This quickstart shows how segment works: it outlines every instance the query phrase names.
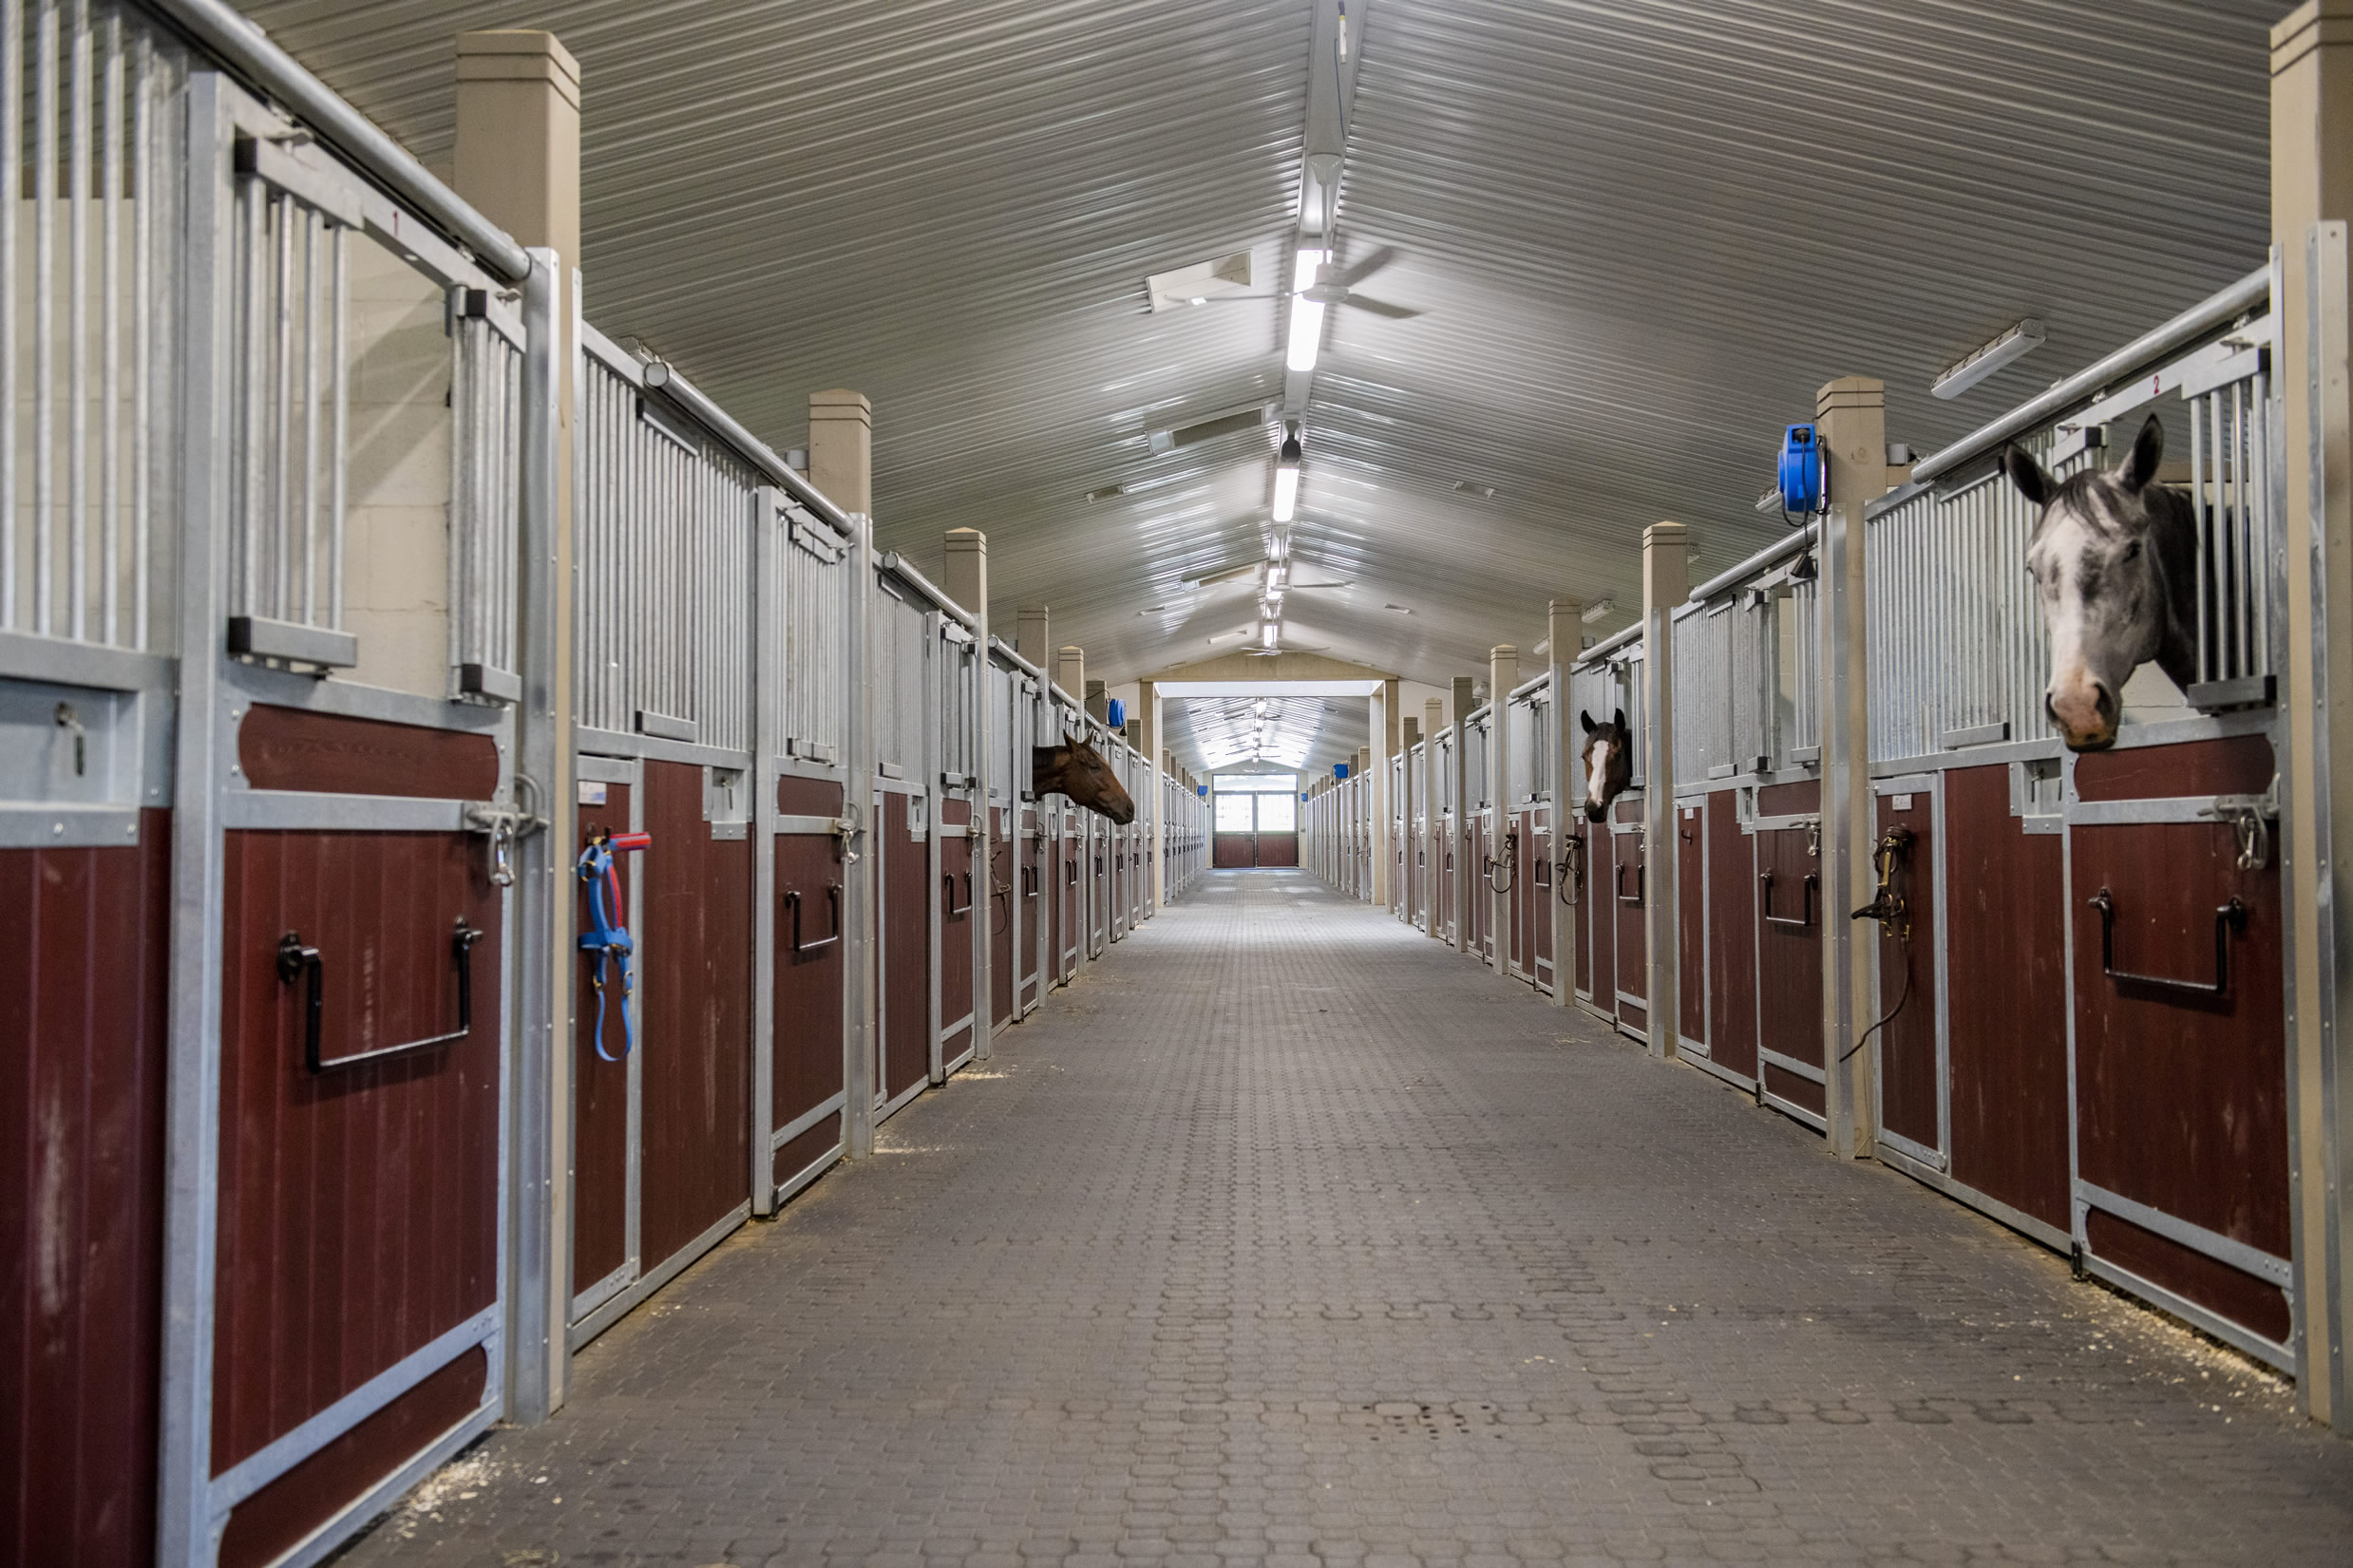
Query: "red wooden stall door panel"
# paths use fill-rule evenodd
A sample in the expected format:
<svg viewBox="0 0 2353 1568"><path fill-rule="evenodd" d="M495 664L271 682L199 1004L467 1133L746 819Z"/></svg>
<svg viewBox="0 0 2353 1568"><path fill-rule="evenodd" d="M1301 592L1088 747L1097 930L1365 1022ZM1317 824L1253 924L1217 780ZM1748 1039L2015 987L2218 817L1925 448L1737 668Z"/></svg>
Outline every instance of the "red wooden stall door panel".
<svg viewBox="0 0 2353 1568"><path fill-rule="evenodd" d="M2071 1227L2063 840L2057 834L2027 835L2010 811L2008 767L1999 765L1950 770L1945 776L1950 1153L1952 1178L2064 1232Z"/></svg>
<svg viewBox="0 0 2353 1568"><path fill-rule="evenodd" d="M1615 985L1622 993L1638 1000L1618 1002L1620 1019L1633 1030L1647 1028L1646 992L1648 871L1642 833L1614 833L1612 840L1614 865L1608 901L1615 915ZM1640 823L1645 819L1642 801L1622 797L1610 806L1613 823Z"/></svg>
<svg viewBox="0 0 2353 1568"><path fill-rule="evenodd" d="M1938 849L1933 831L1932 794L1921 790L1906 796L1880 796L1876 803L1877 832L1882 836L1901 825L1914 835L1894 874L1894 892L1906 900L1910 940L1900 943L1887 923L1875 921L1881 1016L1892 1013L1876 1036L1883 1123L1892 1132L1930 1149L1940 1148L1940 1072L1937 1059L1935 962L1936 944L1934 874ZM1876 888L1875 873L1864 891ZM1909 802L1907 809L1897 809L1898 801Z"/></svg>
<svg viewBox="0 0 2353 1568"><path fill-rule="evenodd" d="M683 1248L746 1200L751 1044L752 857L750 838L716 841L704 816L704 770L698 765L647 761L645 822L654 839L641 871L646 882L643 1062L641 1066L641 1251L647 1269Z"/></svg>
<svg viewBox="0 0 2353 1568"><path fill-rule="evenodd" d="M484 877L480 841L465 833L235 832L226 835L219 1200L212 1458L218 1474L493 1301L496 1278L501 936L497 891ZM302 990L279 979L277 943L292 931L324 955L324 1051L342 1055L446 1032L458 1014L451 933L459 916L484 934L471 953L473 1032L449 1046L313 1075L305 1062Z"/></svg>
<svg viewBox="0 0 2353 1568"><path fill-rule="evenodd" d="M1032 915L1030 904L1021 897L1027 880L1026 868L1016 870L1016 847L1008 824L1013 815L1003 808L991 808L990 815L995 826L991 841L989 887L986 906L991 927L991 1018L993 1027L1011 1021L1016 1009L1016 924L1027 930Z"/></svg>
<svg viewBox="0 0 2353 1568"><path fill-rule="evenodd" d="M628 1044L623 1013L625 1000L615 963L606 963L601 1046L616 1061L598 1055L598 965L585 953L576 961L573 1163L574 1294L608 1277L627 1261ZM607 784L605 804L579 807L577 853L597 837L630 831L632 785ZM631 892L640 855L632 853L614 857L620 882L620 907L607 911L614 922L628 924ZM579 931L589 930L589 890L575 879L566 894L577 901Z"/></svg>
<svg viewBox="0 0 2353 1568"><path fill-rule="evenodd" d="M991 900L985 888L978 885L986 868L975 868L970 838L942 839L940 845L943 883L932 893L941 914L939 968L941 992L939 1013L944 1029L972 1013L974 1003L974 921L984 916ZM969 1026L945 1039L945 1060L961 1054L971 1044Z"/></svg>
<svg viewBox="0 0 2353 1568"><path fill-rule="evenodd" d="M844 1085L844 961L840 938L842 870L831 836L791 835L777 837L774 991L775 1030L771 1124L780 1129L843 1091ZM802 1167L787 1165L787 1149L780 1151L772 1179L781 1181ZM795 952L795 907L801 951Z"/></svg>
<svg viewBox="0 0 2353 1568"><path fill-rule="evenodd" d="M1704 801L1679 804L1675 811L1678 890L1678 985L1679 1028L1682 1036L1705 1046L1708 1042L1704 885Z"/></svg>
<svg viewBox="0 0 2353 1568"><path fill-rule="evenodd" d="M1608 822L1586 823L1589 902L1587 941L1594 1004L1605 1016L1618 1017L1616 980L1618 915L1614 889L1616 848Z"/></svg>
<svg viewBox="0 0 2353 1568"><path fill-rule="evenodd" d="M1709 795L1703 814L1709 871L1705 916L1709 932L1709 1039L1711 1060L1718 1066L1753 1079L1756 1070L1755 869L1753 839L1739 829L1736 793L1726 791Z"/></svg>
<svg viewBox="0 0 2353 1568"><path fill-rule="evenodd" d="M1746 892L1757 911L1759 1048L1817 1067L1822 1065L1822 961L1820 936L1825 916L1818 885L1808 886L1807 878L1819 877L1819 857L1810 852L1811 832L1803 827L1759 831L1755 837L1758 874ZM1827 1103L1823 1086L1768 1062L1762 1068L1763 1084L1773 1093L1819 1115ZM1813 812L1818 803L1818 785L1809 783L1760 790L1759 814L1791 815ZM1762 878L1773 873L1769 890Z"/></svg>
<svg viewBox="0 0 2353 1568"><path fill-rule="evenodd" d="M1256 864L1262 868L1290 868L1299 865L1298 841L1296 834L1256 834Z"/></svg>
<svg viewBox="0 0 2353 1568"><path fill-rule="evenodd" d="M883 1092L892 1100L929 1079L930 993L929 914L936 890L929 886L927 844L908 832L908 795L888 791L882 796L882 876L884 879L882 984L884 993Z"/></svg>
<svg viewBox="0 0 2353 1568"><path fill-rule="evenodd" d="M0 1354L9 1370L0 1382L0 1561L69 1565L145 1563L152 1551L160 1314L171 815L163 810L142 811L137 847L0 851L0 937L17 961L0 1028L0 1121L14 1160L0 1203Z"/></svg>
<svg viewBox="0 0 2353 1568"><path fill-rule="evenodd" d="M2084 1180L2279 1256L2290 1252L2279 874L2276 856L2260 871L2238 870L2233 832L2226 823L2074 826L2078 1172ZM2229 987L2211 998L2112 978L2101 972L2101 918L2089 900L2104 887L2114 902L2114 963L2118 972L2211 983L2216 968L2216 910L2235 896L2245 906L2244 925L2228 936Z"/></svg>

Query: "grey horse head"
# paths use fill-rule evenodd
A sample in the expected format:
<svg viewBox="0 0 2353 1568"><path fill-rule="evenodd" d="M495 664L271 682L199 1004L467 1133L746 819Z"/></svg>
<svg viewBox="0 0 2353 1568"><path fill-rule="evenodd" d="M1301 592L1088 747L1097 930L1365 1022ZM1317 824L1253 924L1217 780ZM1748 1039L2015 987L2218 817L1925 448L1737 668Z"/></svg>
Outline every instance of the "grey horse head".
<svg viewBox="0 0 2353 1568"><path fill-rule="evenodd" d="M2153 660L2184 690L2195 679L2195 520L2188 498L2154 481L2163 455L2163 426L2152 413L2119 465L2055 481L2032 457L2014 447L2004 449L2003 467L2023 497L2041 509L2027 549L2027 565L2050 641L2051 677L2045 695L2046 710L2070 749L2102 749L2116 741L2124 687L2136 668Z"/></svg>

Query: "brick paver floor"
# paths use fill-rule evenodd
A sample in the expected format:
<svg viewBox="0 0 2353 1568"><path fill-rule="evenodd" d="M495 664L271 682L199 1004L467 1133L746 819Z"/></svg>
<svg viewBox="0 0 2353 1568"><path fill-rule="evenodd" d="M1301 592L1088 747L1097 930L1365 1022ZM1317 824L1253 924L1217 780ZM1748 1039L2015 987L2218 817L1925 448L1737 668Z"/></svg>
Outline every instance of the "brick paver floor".
<svg viewBox="0 0 2353 1568"><path fill-rule="evenodd" d="M750 1227L580 1356L571 1404L542 1428L492 1435L351 1550L350 1564L1106 1564L2067 1562L2353 1563L2353 1445L2301 1422L2284 1384L2071 1275L2064 1261L1881 1166L1831 1160L1817 1138L1684 1067L1668 1066L1296 873L1216 875L998 1040L995 1057L886 1124L877 1158L832 1173L773 1223Z"/></svg>

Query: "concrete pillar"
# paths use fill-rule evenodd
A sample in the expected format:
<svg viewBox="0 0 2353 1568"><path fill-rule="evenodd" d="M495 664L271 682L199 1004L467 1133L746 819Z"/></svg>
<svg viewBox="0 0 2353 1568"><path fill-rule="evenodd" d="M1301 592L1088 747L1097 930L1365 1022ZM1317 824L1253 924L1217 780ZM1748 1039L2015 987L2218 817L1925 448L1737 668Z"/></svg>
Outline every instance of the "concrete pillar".
<svg viewBox="0 0 2353 1568"><path fill-rule="evenodd" d="M1581 823L1574 772L1582 738L1569 694L1569 669L1581 649L1583 602L1566 596L1548 600L1547 655L1553 697L1546 744L1553 747L1553 801L1545 853L1550 861L1553 881L1548 916L1552 926L1555 973L1554 1004L1564 1008L1573 1006L1576 910L1565 902L1566 890L1561 884L1570 872L1571 845Z"/></svg>
<svg viewBox="0 0 2353 1568"><path fill-rule="evenodd" d="M1674 788L1672 613L1688 595L1688 529L1680 523L1661 521L1644 530L1642 564L1644 651L1642 677L1647 730L1643 743L1645 778L1644 826L1647 1046L1652 1055L1668 1059L1679 1054L1679 842Z"/></svg>
<svg viewBox="0 0 2353 1568"><path fill-rule="evenodd" d="M812 393L809 400L809 477L812 484L844 511L872 515L872 416L870 404L863 394L851 390L832 389Z"/></svg>
<svg viewBox="0 0 2353 1568"><path fill-rule="evenodd" d="M2294 1292L2302 1326L2298 1391L2310 1416L2352 1432L2353 1233L2344 1217L2344 1195L2353 1180L2353 1083L2338 1021L2353 1014L2353 971L2342 912L2353 906L2353 858L2333 853L2334 839L2353 818L2353 347L2346 340L2348 281L2344 226L2353 219L2353 0L2317 0L2295 9L2271 33L2271 230L2284 273L2276 351L2285 403L2287 758L2282 859L2291 922L2291 1169L2295 1191Z"/></svg>
<svg viewBox="0 0 2353 1568"><path fill-rule="evenodd" d="M554 772L541 790L556 885L547 949L537 955L554 1041L524 1042L515 1068L514 1181L510 1182L509 1246L519 1282L507 1332L509 1418L528 1426L564 1403L569 1362L564 1331L570 1301L571 1235L572 1002L577 987L576 907L560 861L577 840L573 716L573 477L574 346L569 339L580 251L580 75L578 63L553 33L530 30L463 32L457 40L456 131L452 180L456 192L522 244L557 252L559 368L553 626L551 726Z"/></svg>
<svg viewBox="0 0 2353 1568"><path fill-rule="evenodd" d="M1085 682L1082 696L1086 711L1098 722L1108 726L1109 718L1107 682L1090 679Z"/></svg>
<svg viewBox="0 0 2353 1568"><path fill-rule="evenodd" d="M1054 684L1066 694L1075 699L1083 699L1086 690L1083 649L1076 646L1065 646L1058 650L1054 666L1050 671Z"/></svg>
<svg viewBox="0 0 2353 1568"><path fill-rule="evenodd" d="M1049 633L1049 610L1045 605L1022 606L1017 612L1015 648L1017 653L1052 677L1053 673L1053 651Z"/></svg>
<svg viewBox="0 0 2353 1568"><path fill-rule="evenodd" d="M1865 624L1865 506L1884 491L1886 475L1884 383L1850 376L1829 383L1817 394L1816 420L1829 489L1829 509L1823 520L1819 589L1823 619L1820 899L1824 950L1824 1035L1828 1143L1834 1154L1861 1159L1874 1152L1874 1054L1867 1048L1840 1058L1879 1014L1867 942L1844 914L1866 901L1874 828L1869 768Z"/></svg>
<svg viewBox="0 0 2353 1568"><path fill-rule="evenodd" d="M1507 872L1500 884L1507 890L1515 886L1516 868L1504 866L1506 837L1513 803L1509 797L1509 727L1506 721L1507 695L1518 682L1517 652L1513 645L1496 645L1490 652L1490 794L1489 858L1499 863L1495 868L1480 867L1485 879L1478 893L1490 902L1489 931L1493 943L1493 966L1499 973L1509 973L1510 892L1497 892L1496 868Z"/></svg>
<svg viewBox="0 0 2353 1568"><path fill-rule="evenodd" d="M1010 841L1015 830L1013 813L1017 809L1018 792L1015 780L989 778L995 753L992 727L997 719L988 701L988 563L986 535L971 528L957 528L944 534L941 588L949 597L974 614L977 655L973 665L976 762L975 770L982 782L975 790L971 848L975 883L982 888L993 888L993 846L1000 836ZM976 1060L988 1060L992 1054L992 1037L999 1021L991 1016L993 948L989 919L976 918L966 921L972 946ZM988 794L992 784L999 793L1000 805L991 808Z"/></svg>

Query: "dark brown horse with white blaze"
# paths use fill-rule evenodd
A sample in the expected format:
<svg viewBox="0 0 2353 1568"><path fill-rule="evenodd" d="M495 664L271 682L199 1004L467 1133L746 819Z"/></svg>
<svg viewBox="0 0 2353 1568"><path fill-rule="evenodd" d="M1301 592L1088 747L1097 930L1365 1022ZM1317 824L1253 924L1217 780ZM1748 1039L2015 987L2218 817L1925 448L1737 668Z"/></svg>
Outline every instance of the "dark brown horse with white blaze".
<svg viewBox="0 0 2353 1568"><path fill-rule="evenodd" d="M1131 823L1135 815L1135 804L1105 757L1084 739L1066 739L1060 746L1033 747L1033 791L1037 794L1061 793L1077 804L1122 825Z"/></svg>
<svg viewBox="0 0 2353 1568"><path fill-rule="evenodd" d="M2152 413L2118 467L2055 480L2030 456L2013 446L2004 450L2002 466L2023 496L2042 509L2028 543L2027 561L2051 643L2052 674L2045 697L2046 710L2071 750L2104 749L2116 741L2124 686L2137 667L2153 660L2184 691L2196 678L2196 522L2191 500L2173 488L2153 482L2163 455L2163 425Z"/></svg>
<svg viewBox="0 0 2353 1568"><path fill-rule="evenodd" d="M1630 729L1622 708L1607 722L1597 725L1587 712L1581 709L1579 719L1584 737L1582 749L1585 775L1584 814L1589 822L1603 822L1610 803L1630 786L1632 750Z"/></svg>

